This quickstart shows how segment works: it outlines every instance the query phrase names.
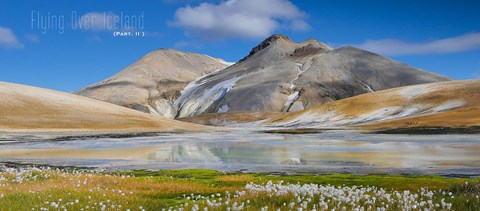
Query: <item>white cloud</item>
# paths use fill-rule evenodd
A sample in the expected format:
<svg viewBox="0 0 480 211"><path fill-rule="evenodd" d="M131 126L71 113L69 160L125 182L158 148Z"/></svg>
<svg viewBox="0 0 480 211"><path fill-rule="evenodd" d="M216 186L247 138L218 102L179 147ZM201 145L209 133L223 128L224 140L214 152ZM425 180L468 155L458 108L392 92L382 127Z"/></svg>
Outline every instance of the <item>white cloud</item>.
<svg viewBox="0 0 480 211"><path fill-rule="evenodd" d="M248 39L251 38L263 38L268 36L281 27L288 28L294 30L305 30L309 28L308 24L305 20L306 14L288 0L228 0L218 4L208 3L202 3L195 7L188 6L180 8L176 11L174 21L170 23L186 30L187 34L194 36L199 36L205 39L217 39L240 38Z"/></svg>
<svg viewBox="0 0 480 211"><path fill-rule="evenodd" d="M17 37L12 31L11 29L4 27L0 27L0 46L2 46L6 48L23 48L24 46L24 44L19 41Z"/></svg>
<svg viewBox="0 0 480 211"><path fill-rule="evenodd" d="M480 49L480 33L470 33L459 36L448 38L435 40L427 42L419 42L415 43L411 42L405 42L400 40L392 39L372 40L368 40L361 44L352 45L354 46L380 54L394 56L403 55L436 54L440 54L462 52L478 49Z"/></svg>
<svg viewBox="0 0 480 211"><path fill-rule="evenodd" d="M37 35L33 34L25 34L24 36L26 40L28 40L30 42L35 42L33 43L39 42L39 37Z"/></svg>

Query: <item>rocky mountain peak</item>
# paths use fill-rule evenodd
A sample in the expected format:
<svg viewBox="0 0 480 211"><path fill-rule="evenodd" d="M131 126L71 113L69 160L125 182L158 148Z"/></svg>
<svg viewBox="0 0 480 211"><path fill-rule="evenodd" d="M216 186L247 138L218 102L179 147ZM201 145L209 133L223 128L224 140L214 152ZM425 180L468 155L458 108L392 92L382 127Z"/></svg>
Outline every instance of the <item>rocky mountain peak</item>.
<svg viewBox="0 0 480 211"><path fill-rule="evenodd" d="M206 113L247 111L280 112L298 111L309 107L370 92L401 86L450 80L449 78L412 67L364 50L351 47L345 47L334 49L315 39L310 39L297 43L282 35L272 35L251 50L250 54L243 59L241 64L229 66L225 62L205 55L165 49L158 50L146 60L138 61L121 72L103 81L76 92L81 95L150 113L170 118L192 116Z"/></svg>
<svg viewBox="0 0 480 211"><path fill-rule="evenodd" d="M310 38L301 43L299 43L299 47L296 48L293 54L293 56L298 57L323 53L333 50L333 48L313 38Z"/></svg>
<svg viewBox="0 0 480 211"><path fill-rule="evenodd" d="M278 34L274 34L267 38L258 45L252 49L248 55L239 61L240 62L244 61L252 56L258 52L276 43L281 40L285 41L292 42L287 36Z"/></svg>
<svg viewBox="0 0 480 211"><path fill-rule="evenodd" d="M314 38L310 38L306 40L303 42L299 44L302 45L312 45L316 47L322 48L328 50L333 50L333 48L318 40Z"/></svg>

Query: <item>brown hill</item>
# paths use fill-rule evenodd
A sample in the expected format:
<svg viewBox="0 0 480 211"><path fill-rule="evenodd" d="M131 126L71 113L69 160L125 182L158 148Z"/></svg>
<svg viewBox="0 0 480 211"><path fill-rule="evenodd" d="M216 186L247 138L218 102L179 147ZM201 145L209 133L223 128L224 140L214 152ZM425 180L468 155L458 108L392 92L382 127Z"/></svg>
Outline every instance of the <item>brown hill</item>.
<svg viewBox="0 0 480 211"><path fill-rule="evenodd" d="M6 132L65 131L88 131L111 132L154 132L187 131L200 130L204 127L198 125L166 119L112 104L72 94L34 87L3 82L0 82L0 131Z"/></svg>

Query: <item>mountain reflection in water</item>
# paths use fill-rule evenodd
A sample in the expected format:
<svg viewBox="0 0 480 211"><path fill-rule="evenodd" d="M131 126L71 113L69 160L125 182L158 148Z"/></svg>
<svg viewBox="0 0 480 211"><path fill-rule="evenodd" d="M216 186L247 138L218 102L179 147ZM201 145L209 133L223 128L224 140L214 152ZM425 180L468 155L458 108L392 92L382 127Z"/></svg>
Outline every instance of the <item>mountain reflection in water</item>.
<svg viewBox="0 0 480 211"><path fill-rule="evenodd" d="M478 135L396 135L360 134L347 131L330 131L312 134L277 134L246 131L245 132L165 134L147 137L82 139L65 141L40 141L4 142L0 150L0 161L7 161L61 165L73 165L114 168L145 169L202 168L230 171L270 171L303 172L308 171L328 173L348 172L353 173L420 173L480 175L480 139Z"/></svg>

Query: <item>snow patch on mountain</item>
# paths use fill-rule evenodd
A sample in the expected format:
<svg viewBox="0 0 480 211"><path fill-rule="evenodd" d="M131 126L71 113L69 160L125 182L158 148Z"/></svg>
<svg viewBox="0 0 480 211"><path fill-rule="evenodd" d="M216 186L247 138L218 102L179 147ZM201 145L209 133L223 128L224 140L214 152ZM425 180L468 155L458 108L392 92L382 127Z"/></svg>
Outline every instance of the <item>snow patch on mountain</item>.
<svg viewBox="0 0 480 211"><path fill-rule="evenodd" d="M334 127L352 125L360 124L369 122L373 122L397 119L419 115L436 113L454 109L462 106L466 103L461 100L451 100L434 107L423 104L414 104L403 106L391 106L378 109L371 112L355 116L346 116L336 111L330 111L326 113L320 113L313 111L307 111L299 116L285 122L273 123L268 125L275 127L305 127L305 126L317 128Z"/></svg>
<svg viewBox="0 0 480 211"><path fill-rule="evenodd" d="M205 56L218 61L219 62L228 66L230 66L236 63L237 62L232 62L224 61L223 59L215 58L212 57L208 55L204 54L203 55Z"/></svg>
<svg viewBox="0 0 480 211"><path fill-rule="evenodd" d="M220 107L218 111L218 113L223 113L228 112L229 108L229 106L228 105L224 105Z"/></svg>
<svg viewBox="0 0 480 211"><path fill-rule="evenodd" d="M287 112L291 106L299 97L299 93L300 92L296 91L294 92L288 96L286 101L284 105L286 109Z"/></svg>
<svg viewBox="0 0 480 211"><path fill-rule="evenodd" d="M425 86L421 88L416 87L412 86L413 87L405 87L401 89L398 93L400 95L405 98L410 99L416 98L422 95L429 93L433 91L429 86Z"/></svg>
<svg viewBox="0 0 480 211"><path fill-rule="evenodd" d="M206 89L200 86L202 82L192 85L176 100L175 104L179 108L177 115L178 118L183 117L199 114L205 113L209 110L211 110L211 106L214 105L223 99L226 94L231 90L237 81L243 77L239 76L223 81L219 82L209 89Z"/></svg>
<svg viewBox="0 0 480 211"><path fill-rule="evenodd" d="M295 90L296 85L295 82L299 79L300 75L304 73L307 69L309 69L312 63L312 61L306 64L296 63L294 63L298 66L296 68L298 72L294 78L288 83L290 83L290 87L288 87L292 90ZM300 97L300 92L298 91L294 91L293 93L288 96L286 101L284 104L285 111L287 111L288 112L297 99Z"/></svg>
<svg viewBox="0 0 480 211"><path fill-rule="evenodd" d="M432 110L436 112L440 112L449 110L453 109L458 108L464 105L466 103L462 100L451 100L453 101L448 101L432 109Z"/></svg>
<svg viewBox="0 0 480 211"><path fill-rule="evenodd" d="M366 84L364 84L368 92L374 92L374 90L372 89L370 85Z"/></svg>

